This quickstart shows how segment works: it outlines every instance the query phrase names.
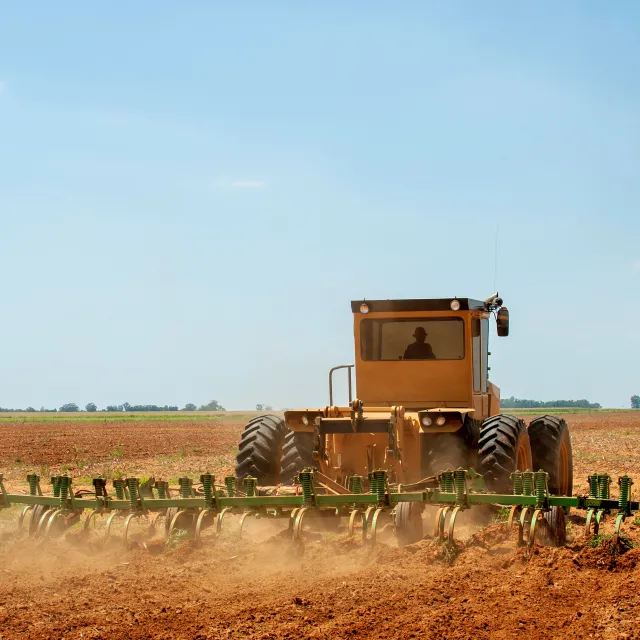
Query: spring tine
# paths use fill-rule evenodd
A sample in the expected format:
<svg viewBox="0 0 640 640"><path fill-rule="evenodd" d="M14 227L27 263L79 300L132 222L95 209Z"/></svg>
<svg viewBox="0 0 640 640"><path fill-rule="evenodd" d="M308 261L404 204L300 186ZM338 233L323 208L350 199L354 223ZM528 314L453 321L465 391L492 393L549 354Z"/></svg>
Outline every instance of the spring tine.
<svg viewBox="0 0 640 640"><path fill-rule="evenodd" d="M52 526L57 517L64 517L64 511L61 509L55 509L51 514L47 522L45 530L44 529L43 540L48 539L51 533Z"/></svg>
<svg viewBox="0 0 640 640"><path fill-rule="evenodd" d="M201 546L201 530L205 517L215 517L215 512L210 509L203 509L199 514L197 520L194 533L194 541L196 546L199 547Z"/></svg>
<svg viewBox="0 0 640 640"><path fill-rule="evenodd" d="M128 549L128 532L130 523L132 519L140 517L140 513L132 513L127 515L125 519L123 527L122 540L122 546L124 549Z"/></svg>
<svg viewBox="0 0 640 640"><path fill-rule="evenodd" d="M612 539L612 553L616 549L619 541L621 524L625 521L626 517L626 513L619 513L617 516Z"/></svg>
<svg viewBox="0 0 640 640"><path fill-rule="evenodd" d="M18 531L21 531L23 527L25 517L28 512L33 510L34 509L34 505L29 505L25 507L24 508L19 516L18 527Z"/></svg>
<svg viewBox="0 0 640 640"><path fill-rule="evenodd" d="M456 518L461 508L460 506L456 506L453 510L451 514L449 522L448 535L448 542L453 545L454 539L454 533Z"/></svg>
<svg viewBox="0 0 640 640"><path fill-rule="evenodd" d="M380 515L383 513L384 509L382 508L377 508L373 515L371 527L371 533L369 541L370 546L375 546L376 542L377 528L379 520Z"/></svg>
<svg viewBox="0 0 640 640"><path fill-rule="evenodd" d="M293 533L293 542L299 544L302 542L302 529L303 519L305 515L308 510L308 507L302 507L298 512L295 518Z"/></svg>
<svg viewBox="0 0 640 640"><path fill-rule="evenodd" d="M438 522L438 537L441 541L445 539L445 524L447 515L451 507L443 507L441 511L442 511L440 518Z"/></svg>
<svg viewBox="0 0 640 640"><path fill-rule="evenodd" d="M231 512L232 511L232 507L224 507L218 515L216 519L216 532L219 533L221 532L224 518L226 514Z"/></svg>
<svg viewBox="0 0 640 640"><path fill-rule="evenodd" d="M256 515L255 513L251 511L246 511L248 512L243 513L241 517L240 522L238 536L239 539L242 539L243 529L244 524L247 517ZM294 530L295 532L295 527Z"/></svg>
<svg viewBox="0 0 640 640"><path fill-rule="evenodd" d="M539 519L543 517L541 509L536 509L533 514L529 530L528 547L529 554L530 553L535 543L535 535L537 524Z"/></svg>
<svg viewBox="0 0 640 640"><path fill-rule="evenodd" d="M350 515L348 529L348 533L349 537L353 537L354 533L354 528L358 521L363 522L363 514L361 510L353 509Z"/></svg>
<svg viewBox="0 0 640 640"><path fill-rule="evenodd" d="M526 526L528 513L529 513L529 507L524 507L521 512L520 519L518 523L519 527L518 536L517 546L522 546L525 544L524 539L524 531Z"/></svg>

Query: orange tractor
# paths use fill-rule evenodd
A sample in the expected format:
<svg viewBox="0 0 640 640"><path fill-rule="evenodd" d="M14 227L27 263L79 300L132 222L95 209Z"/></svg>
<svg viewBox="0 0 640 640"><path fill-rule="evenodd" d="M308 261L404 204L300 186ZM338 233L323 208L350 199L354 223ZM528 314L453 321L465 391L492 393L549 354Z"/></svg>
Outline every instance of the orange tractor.
<svg viewBox="0 0 640 640"><path fill-rule="evenodd" d="M261 485L293 483L299 471L312 467L334 489L348 487L350 476L366 477L375 470L384 468L391 483L416 486L444 470L458 468L473 469L483 475L487 489L500 493L511 492L511 475L515 470L544 469L549 475L550 494L571 496L573 480L571 440L565 420L556 416L540 416L527 425L520 417L500 413L500 391L489 379L489 323L494 315L498 336L509 335L509 313L497 293L482 301L468 298L352 301L351 305L354 317L355 365L336 366L329 374L329 404L324 407L284 411L284 419L274 415L257 416L246 425L240 441L236 464L237 477L255 476ZM334 406L333 373L341 368L348 371L349 406ZM415 521L414 514L396 514L396 523L404 518ZM353 399L352 373L355 368L356 395Z"/></svg>

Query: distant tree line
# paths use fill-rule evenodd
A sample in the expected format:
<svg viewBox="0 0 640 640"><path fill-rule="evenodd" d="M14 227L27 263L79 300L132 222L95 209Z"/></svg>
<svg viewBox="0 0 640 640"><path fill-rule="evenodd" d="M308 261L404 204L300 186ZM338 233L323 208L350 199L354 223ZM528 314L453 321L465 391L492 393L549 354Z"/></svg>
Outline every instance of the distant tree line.
<svg viewBox="0 0 640 640"><path fill-rule="evenodd" d="M85 406L84 410L88 412L163 412L180 411L179 406L169 405L160 406L151 404L149 405L132 405L128 402L118 405L107 405L104 409L99 409L95 403L90 402ZM76 403L66 403L59 408L47 409L43 406L38 410L32 407L28 407L25 409L13 409L0 407L0 412L73 412L78 412L82 410ZM217 400L213 400L208 403L198 406L192 403L187 403L182 410L190 412L197 411L227 411Z"/></svg>
<svg viewBox="0 0 640 640"><path fill-rule="evenodd" d="M599 409L603 407L598 403L592 403L585 399L575 400L564 400L542 401L526 399L521 399L511 396L510 398L502 399L500 401L501 408L576 408Z"/></svg>

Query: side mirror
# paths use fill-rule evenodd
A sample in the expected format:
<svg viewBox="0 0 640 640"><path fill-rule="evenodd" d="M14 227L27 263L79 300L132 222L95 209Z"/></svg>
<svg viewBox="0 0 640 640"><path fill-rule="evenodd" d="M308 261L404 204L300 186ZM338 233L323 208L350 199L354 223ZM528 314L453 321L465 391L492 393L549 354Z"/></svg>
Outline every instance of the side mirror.
<svg viewBox="0 0 640 640"><path fill-rule="evenodd" d="M499 337L505 337L509 335L509 312L506 307L502 307L497 313L496 321L497 327L497 333Z"/></svg>

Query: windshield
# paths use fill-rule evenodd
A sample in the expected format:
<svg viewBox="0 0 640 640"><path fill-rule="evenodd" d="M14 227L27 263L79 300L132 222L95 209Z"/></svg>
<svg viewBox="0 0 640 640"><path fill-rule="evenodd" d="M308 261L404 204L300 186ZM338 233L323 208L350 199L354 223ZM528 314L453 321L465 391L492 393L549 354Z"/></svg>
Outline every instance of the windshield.
<svg viewBox="0 0 640 640"><path fill-rule="evenodd" d="M415 318L395 319L366 319L360 323L361 341L361 356L363 360L376 361L399 360L464 360L464 324L462 318Z"/></svg>

